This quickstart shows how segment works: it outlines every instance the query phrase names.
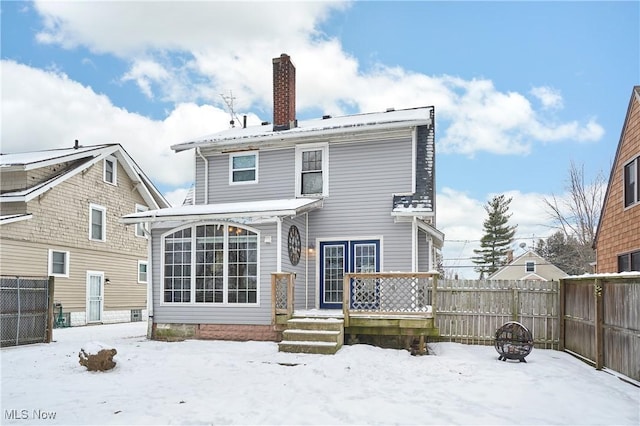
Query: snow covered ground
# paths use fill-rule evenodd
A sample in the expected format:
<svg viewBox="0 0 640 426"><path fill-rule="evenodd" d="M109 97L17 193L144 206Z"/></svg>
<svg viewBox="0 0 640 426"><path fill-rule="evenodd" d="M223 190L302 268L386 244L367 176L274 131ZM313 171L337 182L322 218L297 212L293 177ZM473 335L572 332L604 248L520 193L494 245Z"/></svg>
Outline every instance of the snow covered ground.
<svg viewBox="0 0 640 426"><path fill-rule="evenodd" d="M525 363L499 361L494 348L450 343L430 344L434 355L413 357L407 351L382 349L365 345L345 346L334 356L278 353L276 343L254 342L191 341L169 343L145 340L146 323L130 323L54 330L54 343L1 349L2 424L290 424L403 424L640 425L640 389L604 371L599 371L563 352L534 349ZM81 347L95 342L118 348L117 366L109 372L89 372L78 364L78 353Z"/></svg>

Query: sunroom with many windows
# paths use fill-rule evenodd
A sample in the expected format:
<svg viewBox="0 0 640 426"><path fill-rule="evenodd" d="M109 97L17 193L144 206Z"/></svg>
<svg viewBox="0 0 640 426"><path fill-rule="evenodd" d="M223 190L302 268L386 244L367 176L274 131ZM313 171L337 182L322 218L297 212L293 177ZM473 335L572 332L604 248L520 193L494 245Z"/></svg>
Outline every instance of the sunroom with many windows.
<svg viewBox="0 0 640 426"><path fill-rule="evenodd" d="M163 257L162 276L163 288L162 303L231 304L258 304L259 282L259 233L250 229L224 223L209 223L184 227L178 230L173 230L162 237Z"/></svg>

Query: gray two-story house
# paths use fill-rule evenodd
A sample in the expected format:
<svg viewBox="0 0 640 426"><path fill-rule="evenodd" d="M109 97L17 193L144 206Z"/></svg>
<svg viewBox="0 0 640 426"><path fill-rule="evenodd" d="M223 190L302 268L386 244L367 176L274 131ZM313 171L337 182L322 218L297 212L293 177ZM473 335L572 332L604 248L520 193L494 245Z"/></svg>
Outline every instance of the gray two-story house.
<svg viewBox="0 0 640 426"><path fill-rule="evenodd" d="M274 326L273 305L280 296L271 284L275 274L289 274L293 283L293 293L289 300L295 311L342 309L345 298L343 284L346 273L402 272L409 273L434 271L444 236L435 226L434 107L428 107L335 117L326 116L314 120L297 121L295 113L295 69L289 57L284 54L273 60L274 84L274 122L251 127L234 128L173 146L176 152L193 150L196 171L194 204L128 215L122 219L126 223L150 222L152 238L152 317L154 337L160 330L182 332L194 337L266 340L280 340L282 330Z"/></svg>

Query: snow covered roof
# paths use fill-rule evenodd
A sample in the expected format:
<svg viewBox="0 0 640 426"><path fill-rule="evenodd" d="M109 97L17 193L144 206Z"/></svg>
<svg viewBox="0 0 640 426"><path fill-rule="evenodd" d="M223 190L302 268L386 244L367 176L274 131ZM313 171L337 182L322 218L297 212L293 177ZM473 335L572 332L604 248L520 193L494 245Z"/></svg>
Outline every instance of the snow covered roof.
<svg viewBox="0 0 640 426"><path fill-rule="evenodd" d="M170 205L140 168L120 144L103 144L74 148L48 150L0 155L0 172L26 171L69 162L70 167L61 171L47 180L36 183L24 189L0 193L0 202L27 202L49 190L109 156L117 157L120 164L133 182L140 183L139 190L146 203L150 206L165 207Z"/></svg>
<svg viewBox="0 0 640 426"><path fill-rule="evenodd" d="M0 154L0 167L6 170L10 169L28 170L45 166L74 160L87 157L89 155L96 155L110 148L118 146L117 144L104 144L76 148L45 150L20 153L4 154Z"/></svg>
<svg viewBox="0 0 640 426"><path fill-rule="evenodd" d="M280 142L314 136L324 136L358 132L375 131L409 128L413 126L431 124L430 112L433 107L421 107L412 109L396 110L390 110L385 112L358 114L346 116L307 120L298 122L297 126L288 130L273 131L273 124L266 124L244 128L233 128L172 146L171 148L177 152L198 147L212 146L226 148L251 144L258 142Z"/></svg>
<svg viewBox="0 0 640 426"><path fill-rule="evenodd" d="M292 199L283 199L227 203L199 205L188 205L133 213L120 218L121 223L132 224L146 222L153 222L190 219L204 220L221 219L219 220L242 218L266 218L288 216L295 216L322 206L322 199L298 198Z"/></svg>

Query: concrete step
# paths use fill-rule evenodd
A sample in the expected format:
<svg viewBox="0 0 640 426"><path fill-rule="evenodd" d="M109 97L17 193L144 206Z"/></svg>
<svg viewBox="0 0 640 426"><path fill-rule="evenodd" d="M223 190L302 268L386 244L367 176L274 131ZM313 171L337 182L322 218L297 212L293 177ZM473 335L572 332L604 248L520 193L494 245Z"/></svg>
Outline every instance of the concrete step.
<svg viewBox="0 0 640 426"><path fill-rule="evenodd" d="M312 342L316 341L321 342L338 342L341 332L337 330L315 330L293 329L288 329L283 331L283 341L305 341Z"/></svg>
<svg viewBox="0 0 640 426"><path fill-rule="evenodd" d="M343 331L344 327L344 322L342 319L330 318L307 318L295 317L288 320L287 325L289 329L310 330L340 331Z"/></svg>
<svg viewBox="0 0 640 426"><path fill-rule="evenodd" d="M317 341L313 342L309 341L283 341L278 344L280 352L296 353L319 354L334 354L343 346L335 342L327 342Z"/></svg>

